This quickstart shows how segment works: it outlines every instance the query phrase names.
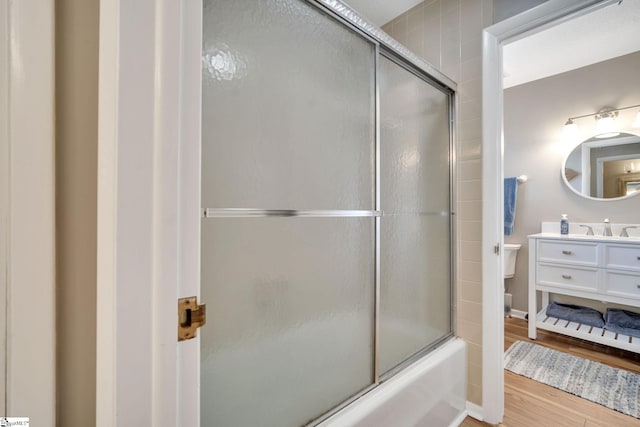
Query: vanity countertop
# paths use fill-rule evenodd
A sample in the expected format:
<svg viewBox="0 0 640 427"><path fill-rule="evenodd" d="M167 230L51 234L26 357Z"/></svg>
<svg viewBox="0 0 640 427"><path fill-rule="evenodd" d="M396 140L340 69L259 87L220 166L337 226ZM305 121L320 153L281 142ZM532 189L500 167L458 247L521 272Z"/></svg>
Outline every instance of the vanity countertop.
<svg viewBox="0 0 640 427"><path fill-rule="evenodd" d="M600 236L596 235L590 236L583 234L573 234L563 235L556 233L543 232L527 236L530 238L548 239L567 240L574 240L589 241L600 242L623 243L631 243L636 244L640 242L640 237L636 236L627 237L609 236Z"/></svg>
<svg viewBox="0 0 640 427"><path fill-rule="evenodd" d="M624 243L622 242L636 243L640 242L640 224L630 224L610 223L612 236L604 236L604 223L569 222L569 235L560 235L560 226L558 222L541 222L540 233L530 235L529 237L553 239L577 239L586 241ZM619 237L624 227L627 229L627 233L630 237ZM592 228L594 235L587 235L587 226Z"/></svg>

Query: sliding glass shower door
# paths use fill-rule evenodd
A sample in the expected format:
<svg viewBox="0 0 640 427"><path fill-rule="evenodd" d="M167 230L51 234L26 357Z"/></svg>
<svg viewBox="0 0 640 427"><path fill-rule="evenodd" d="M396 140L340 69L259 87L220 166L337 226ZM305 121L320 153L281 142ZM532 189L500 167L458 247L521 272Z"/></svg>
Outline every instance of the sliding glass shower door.
<svg viewBox="0 0 640 427"><path fill-rule="evenodd" d="M207 303L208 323L201 333L201 366L202 426L292 426L305 424L373 383L374 343L375 264L374 225L375 45L303 1L208 0L204 1L202 183L202 206L205 210L201 228L202 298Z"/></svg>
<svg viewBox="0 0 640 427"><path fill-rule="evenodd" d="M379 68L380 116L380 188L382 209L380 247L380 371L385 373L411 356L449 335L451 331L451 206L450 96L413 72L382 56Z"/></svg>
<svg viewBox="0 0 640 427"><path fill-rule="evenodd" d="M450 91L433 86L430 81L380 54L383 49L374 38L338 20L311 0L203 0L201 298L207 305L207 323L201 330L201 422L203 426L302 426L379 383L384 373L451 333L450 308Z"/></svg>

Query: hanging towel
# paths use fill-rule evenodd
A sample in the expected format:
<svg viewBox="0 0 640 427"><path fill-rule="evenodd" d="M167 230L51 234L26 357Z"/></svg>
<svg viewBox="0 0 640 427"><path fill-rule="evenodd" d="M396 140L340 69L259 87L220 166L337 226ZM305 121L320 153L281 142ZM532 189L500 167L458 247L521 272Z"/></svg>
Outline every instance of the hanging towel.
<svg viewBox="0 0 640 427"><path fill-rule="evenodd" d="M513 233L516 209L517 193L518 182L516 177L504 178L504 235L509 236Z"/></svg>

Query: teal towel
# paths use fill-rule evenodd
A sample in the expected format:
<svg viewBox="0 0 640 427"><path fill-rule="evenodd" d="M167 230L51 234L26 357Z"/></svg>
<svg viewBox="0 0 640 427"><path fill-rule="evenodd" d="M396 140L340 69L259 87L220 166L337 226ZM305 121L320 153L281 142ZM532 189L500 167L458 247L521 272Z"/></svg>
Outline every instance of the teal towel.
<svg viewBox="0 0 640 427"><path fill-rule="evenodd" d="M518 182L516 177L504 178L504 235L508 236L512 235L514 228L515 216L516 210L517 192Z"/></svg>

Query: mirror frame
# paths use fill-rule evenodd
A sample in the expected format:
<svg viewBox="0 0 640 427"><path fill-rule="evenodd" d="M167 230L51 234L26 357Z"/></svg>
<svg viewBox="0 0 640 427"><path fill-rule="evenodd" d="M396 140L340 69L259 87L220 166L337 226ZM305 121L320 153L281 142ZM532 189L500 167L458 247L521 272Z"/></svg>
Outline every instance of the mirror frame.
<svg viewBox="0 0 640 427"><path fill-rule="evenodd" d="M574 151L584 143L596 137L599 134L596 134L582 141L575 146L565 155L562 164L561 173L562 179L565 185L574 193L578 195L583 198L590 200L603 202L614 201L618 201L635 197L639 195L640 191L637 191L631 194L617 197L609 198L603 198L595 197L588 195L582 193L575 189L571 184L567 178L565 173L566 169L566 165L569 158ZM640 135L639 133L623 130L618 133L622 134L622 133L635 136L640 139Z"/></svg>

